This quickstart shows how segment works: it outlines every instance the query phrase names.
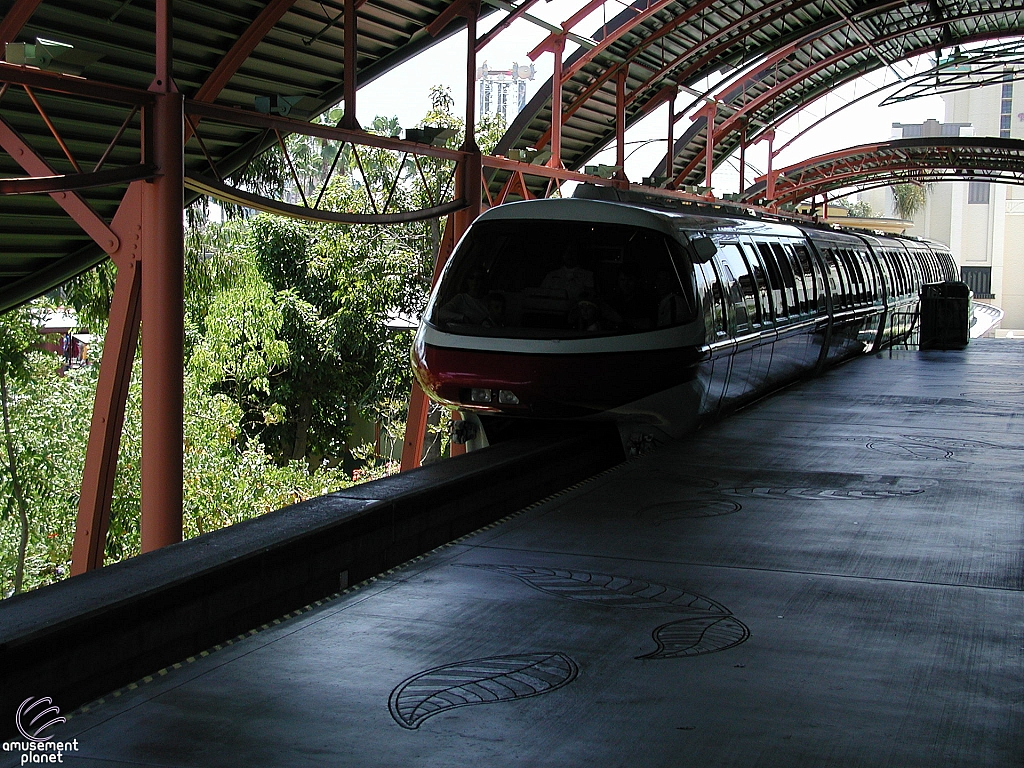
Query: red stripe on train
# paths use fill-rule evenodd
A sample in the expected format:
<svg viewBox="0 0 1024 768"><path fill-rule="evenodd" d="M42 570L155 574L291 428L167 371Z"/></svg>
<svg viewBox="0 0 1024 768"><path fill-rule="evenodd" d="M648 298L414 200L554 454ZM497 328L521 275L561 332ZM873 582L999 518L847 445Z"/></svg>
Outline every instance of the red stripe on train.
<svg viewBox="0 0 1024 768"><path fill-rule="evenodd" d="M552 417L582 416L616 408L689 381L695 377L700 353L693 347L664 350L610 353L544 355L458 349L417 344L413 351L413 362L417 377L426 392L434 399L456 407L512 414ZM513 392L520 405L508 405L492 402L489 406L470 402L469 389L492 389L496 401L499 390Z"/></svg>

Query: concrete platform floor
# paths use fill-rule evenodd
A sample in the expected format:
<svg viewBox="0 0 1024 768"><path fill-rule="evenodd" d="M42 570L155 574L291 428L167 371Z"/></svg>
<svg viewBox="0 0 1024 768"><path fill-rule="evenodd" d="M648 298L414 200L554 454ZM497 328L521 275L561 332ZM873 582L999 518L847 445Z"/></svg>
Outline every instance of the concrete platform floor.
<svg viewBox="0 0 1024 768"><path fill-rule="evenodd" d="M982 340L965 352L898 353L859 360L775 396L715 426L629 463L381 578L164 673L72 717L57 737L78 739L79 752L64 754L64 764L89 768L128 766L538 766L665 766L969 768L1024 766L1024 344Z"/></svg>

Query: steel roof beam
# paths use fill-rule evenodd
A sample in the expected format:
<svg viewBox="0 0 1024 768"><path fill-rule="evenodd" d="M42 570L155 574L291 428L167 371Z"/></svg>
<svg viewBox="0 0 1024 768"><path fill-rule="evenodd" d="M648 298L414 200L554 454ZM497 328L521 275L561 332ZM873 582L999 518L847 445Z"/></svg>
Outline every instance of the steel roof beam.
<svg viewBox="0 0 1024 768"><path fill-rule="evenodd" d="M639 50L635 47L620 63L603 71L585 90L571 101L568 107L563 110L563 119L568 119L586 104L588 100L608 82L616 79L620 70L627 68L631 62L633 51ZM635 19L617 28L598 43L598 47L575 59L563 73L563 83L582 70L583 66L591 62L600 49L619 39L648 17L638 15ZM688 21L695 15L713 5L718 0L702 0L674 19L672 23L673 27ZM537 149L543 148L550 140L550 130L541 135L534 145ZM636 98L638 90L634 90L631 94L627 95L625 103L628 107ZM669 3L657 3L657 11Z"/></svg>
<svg viewBox="0 0 1024 768"><path fill-rule="evenodd" d="M139 106L151 106L155 100L154 94L146 90L105 83L99 83L79 77L44 71L29 67L0 62L0 81L78 97Z"/></svg>
<svg viewBox="0 0 1024 768"><path fill-rule="evenodd" d="M108 254L115 252L120 244L119 239L99 214L76 192L56 191L49 194L81 228ZM0 116L0 146L29 174L34 177L53 177L59 175L24 139L4 118Z"/></svg>
<svg viewBox="0 0 1024 768"><path fill-rule="evenodd" d="M638 9L635 17L628 22L619 26L610 32L606 32L596 45L576 60L563 71L563 78L567 80L573 76L619 39L655 14L677 0L647 0L647 8L643 10ZM703 0L680 15L690 17L716 0ZM540 51L547 42L547 40L529 53L531 59L536 59L535 52ZM591 5L602 6L606 0L596 0ZM562 27L569 31L573 25L570 20ZM634 3L634 8L641 3Z"/></svg>
<svg viewBox="0 0 1024 768"><path fill-rule="evenodd" d="M525 0L517 6L495 0L484 0L506 11L510 14L490 30L478 38L475 45L475 49L478 53L499 34L509 27L514 21L521 17L533 24L541 21L525 13L540 0ZM553 26L543 23L543 27Z"/></svg>
<svg viewBox="0 0 1024 768"><path fill-rule="evenodd" d="M775 205L796 202L818 194L874 181L900 173L948 174L961 178L996 179L985 172L1015 174L1012 179L1021 179L1024 174L1024 141L1013 139L997 139L985 137L952 137L945 139L906 139L859 146L826 154L773 172L776 188L768 203ZM754 187L745 194L746 199L752 199L762 194L768 178L762 175Z"/></svg>
<svg viewBox="0 0 1024 768"><path fill-rule="evenodd" d="M260 129L276 130L284 134L296 134L316 137L328 140L346 142L449 160L459 161L466 155L463 151L412 142L405 140L337 127L233 108L187 100L185 104L186 114L210 119L214 121Z"/></svg>
<svg viewBox="0 0 1024 768"><path fill-rule="evenodd" d="M197 101L208 102L214 101L261 41L275 26L294 4L297 0L270 0L257 17L236 41L195 93L192 98Z"/></svg>
<svg viewBox="0 0 1024 768"><path fill-rule="evenodd" d="M864 43L844 49L811 65L799 64L799 69L794 75L778 82L738 109L736 113L716 128L714 142L720 144L724 136L735 128L739 118L759 109L768 102L782 93L794 90L794 85L805 82L809 78L827 68L870 48ZM737 88L742 88L748 83L755 85L759 84L758 75L767 76L771 67L782 62L785 55L791 55L800 51L798 46L791 44L767 61L756 71L747 75L743 80L729 91L719 95L735 101ZM947 21L939 22L929 22L901 30L881 38L882 42L896 40L942 26ZM762 131L778 124L792 108L757 121L762 124ZM695 170L701 159L696 155L676 177L674 183L680 183ZM904 52L903 59L919 55L933 49L934 43L930 41L919 47ZM961 38L960 42L1006 36L1004 30L982 33L979 37ZM963 15L954 20L959 21L990 16L994 13L991 9ZM845 81L850 71L843 75L832 78L829 90L836 88ZM799 103L800 108L806 107L812 100L803 99ZM857 77L864 73L861 67L853 71ZM803 43L813 42L814 38L804 37ZM870 71L884 65L885 61L880 61ZM824 91L814 96L816 100Z"/></svg>
<svg viewBox="0 0 1024 768"><path fill-rule="evenodd" d="M10 178L0 179L0 195L13 195L68 192L83 189L120 185L134 181L154 178L156 168L150 164L140 164L126 167L93 172L28 178Z"/></svg>
<svg viewBox="0 0 1024 768"><path fill-rule="evenodd" d="M16 0L13 7L9 10L0 23L0 46L13 42L41 3L42 0Z"/></svg>

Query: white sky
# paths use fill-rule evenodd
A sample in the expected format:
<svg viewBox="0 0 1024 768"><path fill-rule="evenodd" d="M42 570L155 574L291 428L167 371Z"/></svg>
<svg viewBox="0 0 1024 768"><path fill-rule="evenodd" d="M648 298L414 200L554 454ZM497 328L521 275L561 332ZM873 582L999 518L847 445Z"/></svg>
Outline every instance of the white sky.
<svg viewBox="0 0 1024 768"><path fill-rule="evenodd" d="M456 102L455 112L461 116L465 109L465 33L459 33L360 90L356 108L361 124L367 124L376 116L397 117L403 128L415 126L429 109L429 89L434 84L448 85ZM892 137L892 122L920 123L929 118L944 120L944 109L941 97L931 96L883 108L876 106L890 91L860 101L806 134L773 160L776 169L824 153ZM664 158L668 106L661 108L627 132L627 176L638 183ZM529 64L528 52L548 35L542 28L520 18L477 55L477 66L486 62L493 68L508 68L514 63ZM887 68L866 77L814 103L776 131L775 149L826 112L880 84L897 82L896 74ZM553 0L533 6L532 14L558 26L584 4L582 0ZM606 6L575 27L574 32L589 34L600 27L605 12L610 19L620 11L620 0L609 0ZM536 79L528 85L528 100L551 76L554 57L548 52L535 61ZM714 185L717 195L738 191L738 172L727 169L716 171ZM766 166L767 148L765 143L747 150L747 163L763 173ZM898 65L902 76L929 66L928 60ZM481 23L481 33L506 15L499 11ZM608 148L594 162L614 163L614 148ZM675 135L679 136L691 123L687 116L676 122ZM690 101L684 93L676 100L679 110ZM566 58L577 48L571 42L566 51ZM747 184L751 184L754 174L748 168Z"/></svg>

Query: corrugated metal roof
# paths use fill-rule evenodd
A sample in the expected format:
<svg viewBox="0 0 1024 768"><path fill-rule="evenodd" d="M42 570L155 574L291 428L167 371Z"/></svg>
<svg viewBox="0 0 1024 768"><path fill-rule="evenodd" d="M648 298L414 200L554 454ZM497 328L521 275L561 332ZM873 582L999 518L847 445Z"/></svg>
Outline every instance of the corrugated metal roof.
<svg viewBox="0 0 1024 768"><path fill-rule="evenodd" d="M579 169L615 137L616 72L625 71L627 125L635 123L680 86L693 87L717 72L733 72L716 96L723 104L716 119L715 163L737 148L741 121L752 139L821 95L858 76L914 55L977 40L1020 34L1024 0L961 0L954 4L897 0L695 0L637 0L590 35L597 47L579 50L565 62L572 71L563 88L562 159L567 168ZM282 2L280 16L221 88L209 86L205 97L220 105L252 108L256 96L299 95L310 98L314 114L341 100L343 76L343 4L338 0L212 0L176 0L174 7L174 78L185 96L197 97L227 54L255 21ZM83 72L89 80L146 89L154 68L154 0L42 0L15 40L53 39L102 56ZM104 258L103 253L48 195L0 195L0 310L38 293ZM71 156L85 170L93 169L124 125L124 135L105 160L104 169L128 168L139 162L140 125L130 103L112 103L34 90L34 95L57 127ZM362 85L435 43L425 28L449 6L448 0L368 0L359 6L357 80ZM13 86L0 97L0 114L60 174L74 169L23 88ZM212 123L203 127L203 145L222 174L240 167L268 139L260 129ZM548 144L552 92L548 84L518 117L495 153ZM675 143L674 170L680 183L701 183L707 122L698 118ZM81 195L109 222L125 189L124 185L83 190ZM202 174L210 164L195 138L186 146L186 170ZM10 157L0 153L0 178L26 175ZM4 20L18 0L0 0ZM465 26L458 19L440 37ZM496 187L508 172L495 171L493 181Z"/></svg>
<svg viewBox="0 0 1024 768"><path fill-rule="evenodd" d="M343 3L332 0L295 0L216 95L215 104L253 109L255 96L298 95L309 97L314 115L342 100L343 64ZM14 40L33 43L39 38L61 42L103 56L84 70L83 76L93 81L146 89L154 78L154 0L43 0ZM25 300L102 260L105 255L49 195L6 195L0 196L0 310ZM193 98L239 38L271 3L247 0L174 0L174 78L180 91ZM464 19L452 23L436 40L424 29L450 4L444 0L369 0L358 7L358 84L363 85L465 26ZM33 92L81 169L92 170L131 113L132 106L51 93L33 88ZM75 170L23 88L12 86L0 97L0 115L60 174ZM265 138L260 130L213 123L202 128L203 144L223 174L241 166L252 153L253 145ZM125 167L139 162L140 122L135 114L103 168ZM84 190L81 196L109 222L124 192L124 185ZM196 138L186 145L186 170L201 172L210 167ZM25 172L6 153L0 152L0 177L25 177ZM15 5L15 0L0 0L0 10L5 18Z"/></svg>
<svg viewBox="0 0 1024 768"><path fill-rule="evenodd" d="M638 0L591 35L598 42L612 35L616 40L563 84L564 127L562 145L562 163L570 169L581 169L596 153L614 139L615 70L626 69L626 125L635 123L666 98L666 88L694 87L717 72L735 73L710 94L722 103L715 122L718 129L732 128L716 138L714 156L716 165L738 148L741 135L737 128L741 119L746 122L748 138L754 138L827 92L862 75L907 58L974 41L1019 35L1024 27L1024 0L964 0L958 3L830 0L752 0L664 4L656 14L642 16L657 0ZM496 151L501 152L546 144L545 134L551 120L551 86L549 82L523 110ZM705 118L697 118L675 142L674 172L679 184L703 184L707 127ZM581 49L566 60L567 67L588 54ZM665 175L663 161L650 175Z"/></svg>
<svg viewBox="0 0 1024 768"><path fill-rule="evenodd" d="M1024 183L1024 140L988 137L931 137L894 140L850 148L807 160L781 169L782 175L775 183L772 204L794 203L853 186L864 188L910 182L918 183L955 180L971 180L1017 184ZM759 179L746 192L747 200L756 200L766 195L765 179Z"/></svg>

